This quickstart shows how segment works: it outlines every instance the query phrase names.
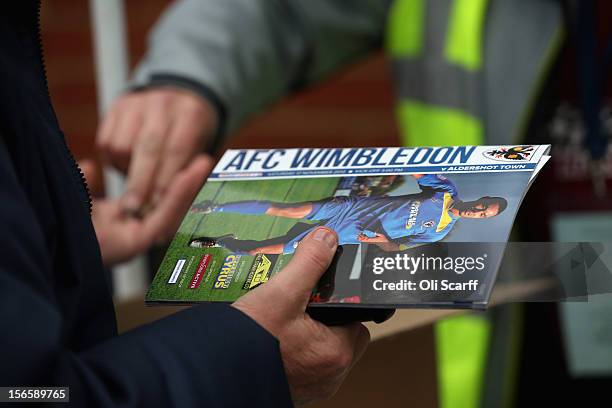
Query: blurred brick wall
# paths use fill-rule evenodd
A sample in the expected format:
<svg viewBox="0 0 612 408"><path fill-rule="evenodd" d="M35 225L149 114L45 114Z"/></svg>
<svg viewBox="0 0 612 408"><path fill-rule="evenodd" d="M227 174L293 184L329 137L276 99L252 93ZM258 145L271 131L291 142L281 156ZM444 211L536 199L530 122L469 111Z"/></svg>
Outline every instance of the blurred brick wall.
<svg viewBox="0 0 612 408"><path fill-rule="evenodd" d="M42 2L42 10L41 15L43 30L43 39L50 91L60 122L74 152L80 157L90 155L97 116L97 112L89 17L87 1L71 0L52 0Z"/></svg>
<svg viewBox="0 0 612 408"><path fill-rule="evenodd" d="M48 0L43 2L41 17L44 44L50 91L59 120L71 146L77 157L90 157L95 156L93 145L98 118L90 18L88 0ZM145 50L146 34L170 0L125 0L132 65L138 60Z"/></svg>
<svg viewBox="0 0 612 408"><path fill-rule="evenodd" d="M397 133L393 119L392 109L393 99L386 66L382 55L375 55L349 69L274 106L267 113L258 115L229 140L226 147L352 146L380 146L397 144ZM93 144L98 119L89 9L87 0L48 0L43 2L42 18L43 36L50 89L55 108L70 145L78 158L96 156ZM126 11L128 22L129 43L132 65L138 60L145 50L146 34L170 0L126 0Z"/></svg>

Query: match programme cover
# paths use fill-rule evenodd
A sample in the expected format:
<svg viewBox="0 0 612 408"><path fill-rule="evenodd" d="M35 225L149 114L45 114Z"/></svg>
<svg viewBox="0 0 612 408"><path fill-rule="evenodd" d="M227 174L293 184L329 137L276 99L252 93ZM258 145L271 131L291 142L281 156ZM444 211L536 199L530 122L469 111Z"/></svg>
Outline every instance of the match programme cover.
<svg viewBox="0 0 612 408"><path fill-rule="evenodd" d="M337 231L340 247L334 262L313 291L310 306L393 307L437 307L482 308L486 306L516 214L526 191L548 158L549 145L521 145L517 146L487 146L301 149L229 150L224 155L197 196L169 248L146 297L146 303L232 302L245 293L266 282L288 263L303 237L320 225Z"/></svg>

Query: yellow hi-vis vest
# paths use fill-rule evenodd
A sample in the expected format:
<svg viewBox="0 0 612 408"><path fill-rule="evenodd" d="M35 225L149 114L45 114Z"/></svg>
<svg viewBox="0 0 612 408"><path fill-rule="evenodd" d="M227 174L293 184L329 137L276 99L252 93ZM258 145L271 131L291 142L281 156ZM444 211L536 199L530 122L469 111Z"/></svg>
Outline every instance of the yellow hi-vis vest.
<svg viewBox="0 0 612 408"><path fill-rule="evenodd" d="M488 10L494 0L395 0L389 13L386 37L386 48L394 72L397 98L397 116L402 142L407 146L479 145L485 143L485 126L483 118L492 111L485 106L483 69L485 44L484 37ZM440 321L435 325L439 399L442 408L476 408L483 404L484 378L492 329L490 322L484 316L467 315ZM541 81L559 47L563 30L559 27L560 13L550 13L546 8L556 6L545 5L535 11L550 17L542 34L542 41L534 45L532 50L537 56L535 75L523 73L524 85L533 89L512 102L507 117L515 120L510 124L511 132L505 126L503 134L518 136L531 106L530 97L534 96L540 84L531 80ZM504 121L492 121L496 126Z"/></svg>
<svg viewBox="0 0 612 408"><path fill-rule="evenodd" d="M488 0L396 0L390 11L389 17L386 48L391 60L392 70L401 71L402 75L396 75L396 92L398 96L397 115L402 142L408 146L480 145L484 142L483 127L481 120L480 76L482 67L483 30ZM490 327L487 320L479 316L468 315L441 321L435 325L439 398L440 406L444 408L475 408L479 406L485 366Z"/></svg>
<svg viewBox="0 0 612 408"><path fill-rule="evenodd" d="M396 0L392 5L387 26L387 51L391 59L392 71L401 71L401 75L395 75L398 100L397 113L402 139L406 145L422 146L439 145L482 145L484 138L484 128L481 120L483 109L482 102L483 31L488 0Z"/></svg>

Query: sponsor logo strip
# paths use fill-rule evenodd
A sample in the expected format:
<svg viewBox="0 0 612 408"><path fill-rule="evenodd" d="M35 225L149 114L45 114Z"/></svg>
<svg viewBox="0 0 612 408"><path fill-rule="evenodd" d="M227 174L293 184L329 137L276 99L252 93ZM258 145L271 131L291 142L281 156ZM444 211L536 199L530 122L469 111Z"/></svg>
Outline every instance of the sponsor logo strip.
<svg viewBox="0 0 612 408"><path fill-rule="evenodd" d="M243 286L243 289L250 290L268 281L270 276L270 272L278 255L270 255L258 254L256 257L247 277L246 281Z"/></svg>
<svg viewBox="0 0 612 408"><path fill-rule="evenodd" d="M241 255L232 254L225 257L221 269L218 274L214 283L213 289L228 289L232 281L237 268L239 262L241 258Z"/></svg>
<svg viewBox="0 0 612 408"><path fill-rule="evenodd" d="M185 264L186 260L184 259L178 259L172 273L168 281L169 284L174 284L176 283Z"/></svg>
<svg viewBox="0 0 612 408"><path fill-rule="evenodd" d="M190 289L194 289L198 288L205 273L212 257L210 254L204 254L201 259L194 275L189 286Z"/></svg>

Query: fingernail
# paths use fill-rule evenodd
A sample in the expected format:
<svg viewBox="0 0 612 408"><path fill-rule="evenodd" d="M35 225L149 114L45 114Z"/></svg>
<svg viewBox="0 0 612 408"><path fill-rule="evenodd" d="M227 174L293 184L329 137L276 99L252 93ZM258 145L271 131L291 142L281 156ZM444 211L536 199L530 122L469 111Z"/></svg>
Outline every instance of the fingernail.
<svg viewBox="0 0 612 408"><path fill-rule="evenodd" d="M330 230L326 228L319 228L314 231L312 238L313 239L324 243L328 245L331 249L335 249L337 245L337 239L335 234Z"/></svg>

